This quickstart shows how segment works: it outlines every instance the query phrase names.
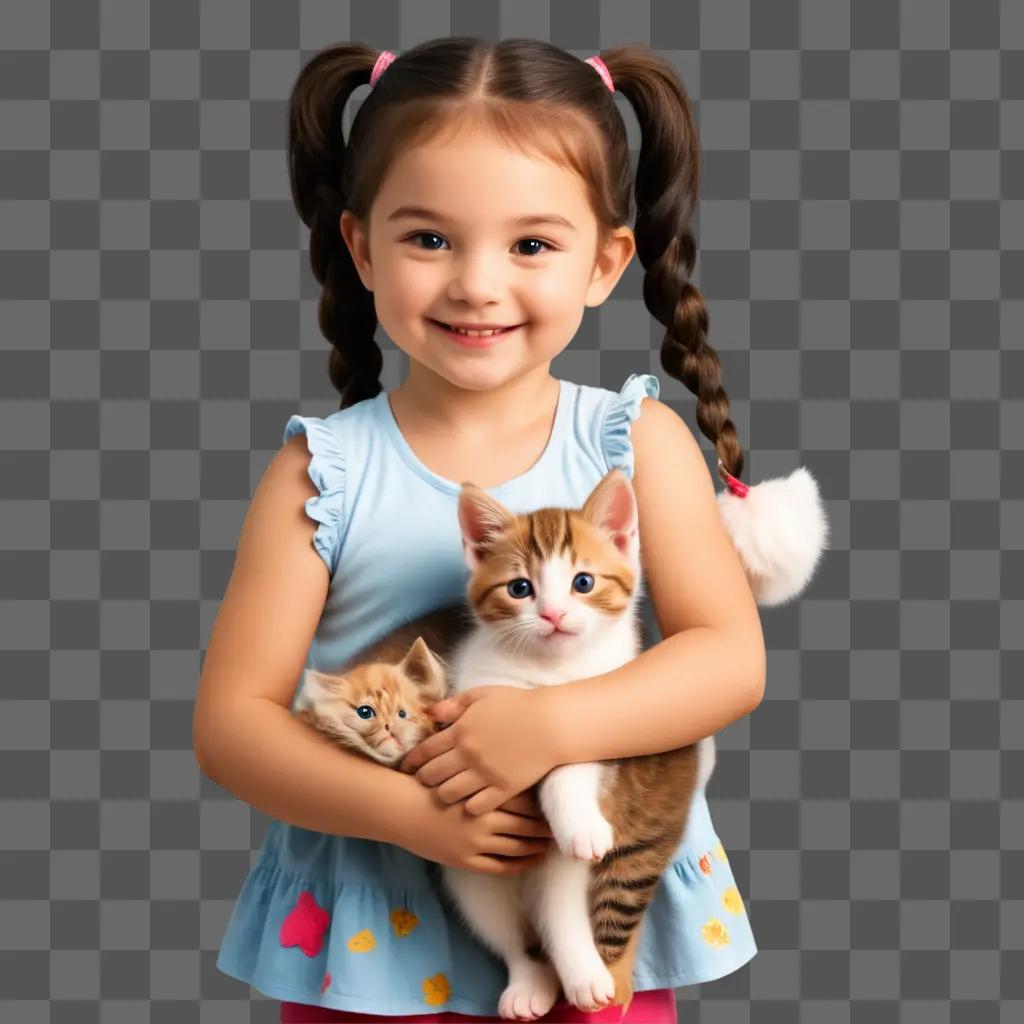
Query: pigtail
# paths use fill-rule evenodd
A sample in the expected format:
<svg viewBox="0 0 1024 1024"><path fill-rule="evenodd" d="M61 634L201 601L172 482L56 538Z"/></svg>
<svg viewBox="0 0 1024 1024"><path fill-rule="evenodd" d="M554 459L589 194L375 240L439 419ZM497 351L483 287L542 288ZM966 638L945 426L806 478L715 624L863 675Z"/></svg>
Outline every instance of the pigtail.
<svg viewBox="0 0 1024 1024"><path fill-rule="evenodd" d="M367 83L378 52L361 43L346 43L327 48L313 57L300 73L291 94L289 108L289 176L294 204L302 220L310 229L310 261L313 275L323 288L318 309L320 331L332 346L328 368L330 379L341 395L340 409L380 394L383 358L380 347L374 339L377 319L372 293L364 287L340 231L340 218L347 199L344 190L346 144L341 126L345 104L357 86Z"/></svg>
<svg viewBox="0 0 1024 1024"><path fill-rule="evenodd" d="M751 487L739 481L744 461L735 426L729 417L729 400L721 384L720 358L707 341L709 317L703 297L690 281L698 250L690 225L699 194L700 156L699 136L685 87L670 65L644 46L626 45L601 54L618 90L626 96L635 111L641 130L641 146L635 179L637 213L634 231L638 257L645 270L643 289L646 307L667 330L661 349L661 366L697 397L696 419L701 431L715 446L720 473L728 487L717 495L720 512L759 604L774 605L790 600L806 587L828 542L828 523L814 477L802 466L785 478L768 480Z"/></svg>
<svg viewBox="0 0 1024 1024"><path fill-rule="evenodd" d="M666 328L660 355L662 368L696 396L696 420L701 431L715 446L717 455L728 472L739 479L744 465L743 453L730 413L729 399L721 384L721 365L718 355L707 341L709 318L704 298L690 280L698 251L690 224L699 194L700 152L698 132L685 86L669 65L647 48L625 45L601 53L618 91L625 95L636 113L642 137L635 179L636 219L634 231L638 258L645 271L643 294L648 311Z"/></svg>

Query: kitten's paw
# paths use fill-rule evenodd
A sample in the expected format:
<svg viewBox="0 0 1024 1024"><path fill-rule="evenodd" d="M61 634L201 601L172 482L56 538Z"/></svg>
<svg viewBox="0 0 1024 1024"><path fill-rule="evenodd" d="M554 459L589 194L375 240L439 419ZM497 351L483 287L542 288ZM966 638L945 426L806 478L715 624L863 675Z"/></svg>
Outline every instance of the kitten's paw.
<svg viewBox="0 0 1024 1024"><path fill-rule="evenodd" d="M510 973L509 983L499 999L498 1013L503 1019L531 1021L546 1015L557 1000L560 990L560 983L554 968L547 962L530 961Z"/></svg>
<svg viewBox="0 0 1024 1024"><path fill-rule="evenodd" d="M581 820L568 823L566 827L557 828L552 824L552 831L561 852L566 856L581 860L595 862L601 860L614 844L614 836L612 827L603 816L598 813Z"/></svg>
<svg viewBox="0 0 1024 1024"><path fill-rule="evenodd" d="M615 995L615 980L607 968L599 961L589 970L581 972L563 980L566 999L580 1011L593 1012L601 1009L610 1004Z"/></svg>

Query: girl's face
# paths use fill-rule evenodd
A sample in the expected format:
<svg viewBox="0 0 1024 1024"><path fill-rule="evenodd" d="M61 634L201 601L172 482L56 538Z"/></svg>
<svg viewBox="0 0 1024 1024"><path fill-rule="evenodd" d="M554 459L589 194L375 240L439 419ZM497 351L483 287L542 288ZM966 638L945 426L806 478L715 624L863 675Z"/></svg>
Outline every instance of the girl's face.
<svg viewBox="0 0 1024 1024"><path fill-rule="evenodd" d="M430 142L401 152L394 161L370 209L368 235L349 210L342 213L341 228L364 285L373 292L377 316L388 335L400 349L459 388L474 390L495 387L549 362L570 343L582 320L584 306L599 306L610 293L636 248L630 228L621 226L598 251L598 225L579 177L570 170L510 147L488 133L470 129L442 142ZM477 347L458 343L440 324L490 324L516 328Z"/></svg>

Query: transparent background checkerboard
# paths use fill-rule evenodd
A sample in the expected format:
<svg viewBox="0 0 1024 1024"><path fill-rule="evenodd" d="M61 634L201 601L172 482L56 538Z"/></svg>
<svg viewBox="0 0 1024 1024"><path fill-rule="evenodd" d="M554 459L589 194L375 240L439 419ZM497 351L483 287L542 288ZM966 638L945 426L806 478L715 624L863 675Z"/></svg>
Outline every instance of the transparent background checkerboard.
<svg viewBox="0 0 1024 1024"><path fill-rule="evenodd" d="M1024 764L1021 752L1024 515L1024 5L1012 0L786 0L622 3L164 0L3 0L0 6L0 663L4 703L0 719L0 1018L21 1024L276 1021L277 1005L215 970L217 944L267 820L199 774L191 748L191 711L203 649L228 577L246 503L292 412L324 416L338 406L328 382L302 228L287 196L285 97L303 61L328 42L353 38L398 52L434 35L538 36L584 57L620 41L649 41L682 73L702 127L703 173L697 273L752 483L806 464L820 481L832 527L832 547L799 603L762 613L770 659L767 698L753 715L724 731L709 796L761 949L747 969L678 994L682 1022L992 1023L1024 1020ZM587 310L577 338L552 366L556 375L617 389L629 373L651 371L694 431L693 398L659 369L660 331L642 306L640 266L634 262L605 306ZM386 388L401 381L404 358L384 336ZM619 97L635 148L637 125Z"/></svg>

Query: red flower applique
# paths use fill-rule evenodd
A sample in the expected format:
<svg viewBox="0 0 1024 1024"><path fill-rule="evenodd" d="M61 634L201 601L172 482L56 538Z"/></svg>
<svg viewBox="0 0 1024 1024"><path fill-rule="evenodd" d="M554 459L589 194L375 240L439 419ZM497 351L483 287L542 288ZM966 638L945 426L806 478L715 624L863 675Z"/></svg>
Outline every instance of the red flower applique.
<svg viewBox="0 0 1024 1024"><path fill-rule="evenodd" d="M279 938L283 947L299 946L308 957L313 958L320 952L324 934L328 927L329 917L327 911L318 905L310 892L305 891L300 894L295 907L288 914L282 924Z"/></svg>
<svg viewBox="0 0 1024 1024"><path fill-rule="evenodd" d="M702 872L707 875L710 875L712 870L710 859L706 853L699 859L699 866Z"/></svg>
<svg viewBox="0 0 1024 1024"><path fill-rule="evenodd" d="M322 995L330 985L331 981L331 976L329 972L327 972L324 977L321 992Z"/></svg>

